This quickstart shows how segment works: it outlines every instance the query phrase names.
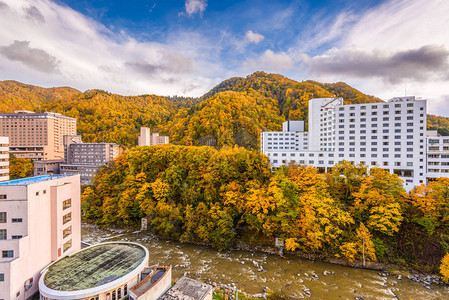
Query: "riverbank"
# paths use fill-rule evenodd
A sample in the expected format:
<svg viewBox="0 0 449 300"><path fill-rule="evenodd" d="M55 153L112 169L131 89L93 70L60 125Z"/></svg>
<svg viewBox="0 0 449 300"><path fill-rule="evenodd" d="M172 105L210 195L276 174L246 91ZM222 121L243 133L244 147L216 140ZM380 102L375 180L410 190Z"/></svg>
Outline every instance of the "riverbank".
<svg viewBox="0 0 449 300"><path fill-rule="evenodd" d="M279 295L285 295L296 299L307 296L310 291L314 298L328 299L337 295L347 299L353 299L357 297L391 299L394 295L402 299L418 298L423 299L444 299L449 292L447 285L439 285L439 281L425 274L417 274L405 271L393 271L390 265L377 264L381 269L366 269L347 266L340 261L327 262L325 257L308 255L297 253L287 254L286 259L280 257L274 248L240 244L231 250L218 251L205 244L182 243L169 239L160 238L148 232L141 232L132 228L100 228L94 225L83 225L83 240L91 243L95 243L113 240L121 240L138 242L146 246L152 254L150 259L152 264L169 264L173 266L173 274L175 280L185 275L211 284L217 288L232 291L233 287L254 297L267 296L266 291L272 290Z"/></svg>
<svg viewBox="0 0 449 300"><path fill-rule="evenodd" d="M392 275L401 279L404 277L408 278L413 281L425 284L435 284L445 286L449 286L449 285L442 280L441 277L435 274L423 273L410 268L405 268L398 265L390 263L375 262L367 261L363 266L363 261L357 260L351 262L347 260L333 257L329 257L322 254L304 253L297 251L292 252L284 252L284 256L289 257L287 256L297 257L313 261L318 261L353 268L371 270L380 271L381 276L388 276ZM263 253L267 253L275 255L279 255L279 251L274 247L267 247L242 243L238 243L232 250L253 251L257 251Z"/></svg>
<svg viewBox="0 0 449 300"><path fill-rule="evenodd" d="M351 262L345 259L327 256L323 254L310 253L284 251L283 256L287 258L297 258L328 263L336 265L360 269L379 271L379 273L387 276L391 275L409 278L411 280L419 283L428 284L435 284L445 286L449 286L448 284L443 281L439 275L435 274L420 272L417 270L391 263L373 262L368 260L363 266L363 261L357 260ZM181 242L175 239L159 236L149 231L141 231L136 227L129 227L111 226L107 228L121 235L125 230L126 231L138 232L152 237L158 239L199 246L208 247L215 250L210 244L202 242ZM238 243L230 248L231 251L241 251L256 252L274 255L279 255L279 251L274 247L264 246L245 243ZM83 223L83 226L90 226L97 227L97 225L88 223Z"/></svg>

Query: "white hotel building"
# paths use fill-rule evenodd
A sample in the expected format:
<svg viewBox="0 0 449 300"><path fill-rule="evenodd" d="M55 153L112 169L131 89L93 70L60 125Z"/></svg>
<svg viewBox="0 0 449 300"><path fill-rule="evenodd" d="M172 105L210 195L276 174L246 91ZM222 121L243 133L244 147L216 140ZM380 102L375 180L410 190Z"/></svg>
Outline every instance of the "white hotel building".
<svg viewBox="0 0 449 300"><path fill-rule="evenodd" d="M415 99L415 97L397 97L386 102L376 103L353 104L343 105L343 98L321 98L309 100L308 133L304 128L304 121L288 121L283 124L283 131L275 132L262 132L261 137L261 152L267 155L273 168L293 162L303 165L313 165L321 171L327 171L340 161L345 160L357 163L362 163L370 167L379 167L396 174L403 180L406 190L411 190L414 186L426 183L428 177L434 177L449 176L449 166L438 165L445 170L439 169L438 176L432 171L433 176L428 176L428 162L427 140L434 142L431 138L426 138L426 100ZM449 136L444 139L435 137L439 144L441 150L447 154L438 153L438 160L444 155L449 155Z"/></svg>

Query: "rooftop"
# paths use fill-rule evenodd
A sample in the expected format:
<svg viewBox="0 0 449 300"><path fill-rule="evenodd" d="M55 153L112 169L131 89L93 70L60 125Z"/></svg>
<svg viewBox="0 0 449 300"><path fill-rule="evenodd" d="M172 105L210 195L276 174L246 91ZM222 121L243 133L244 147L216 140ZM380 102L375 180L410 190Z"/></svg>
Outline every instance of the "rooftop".
<svg viewBox="0 0 449 300"><path fill-rule="evenodd" d="M163 295L158 299L163 300L174 300L178 299L189 300L199 300L204 299L209 292L213 288L212 286L184 276L176 282L176 284L172 287Z"/></svg>
<svg viewBox="0 0 449 300"><path fill-rule="evenodd" d="M1 181L0 185L9 185L7 186L14 185L29 185L31 184L43 182L66 177L70 176L74 176L72 175L41 175L43 176L30 177L26 178L18 179L2 182Z"/></svg>
<svg viewBox="0 0 449 300"><path fill-rule="evenodd" d="M165 275L166 275L170 267L154 267L151 273L133 287L131 289L134 293L138 295L142 295L152 287ZM171 278L170 276L170 280L171 282Z"/></svg>
<svg viewBox="0 0 449 300"><path fill-rule="evenodd" d="M76 121L76 119L74 118L65 116L59 113L51 112L37 112L22 110L17 110L13 113L0 113L0 117L49 117L57 117L69 119Z"/></svg>
<svg viewBox="0 0 449 300"><path fill-rule="evenodd" d="M144 260L146 256L146 252L144 248L136 244L116 242L118 243L109 243L101 244L84 249L76 253L61 259L49 266L44 278L44 283L48 288L61 291L74 291L87 289L100 286L111 282L122 277L136 269Z"/></svg>

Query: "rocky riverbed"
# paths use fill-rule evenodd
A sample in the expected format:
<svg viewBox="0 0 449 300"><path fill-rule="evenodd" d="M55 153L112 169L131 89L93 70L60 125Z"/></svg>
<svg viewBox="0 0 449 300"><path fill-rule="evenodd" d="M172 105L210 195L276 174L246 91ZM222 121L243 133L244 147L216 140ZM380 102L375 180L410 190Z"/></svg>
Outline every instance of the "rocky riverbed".
<svg viewBox="0 0 449 300"><path fill-rule="evenodd" d="M319 299L449 299L449 288L441 283L438 276L395 274L389 272L354 268L290 256L282 258L274 254L248 250L218 251L205 246L186 244L160 239L149 234L131 230L99 228L92 225L83 225L82 232L83 241L90 244L95 244L100 242L118 240L138 242L146 246L150 253L150 264L172 265L174 281L184 275L207 282L223 290L235 291L236 289L262 298L269 289L295 299L306 298Z"/></svg>

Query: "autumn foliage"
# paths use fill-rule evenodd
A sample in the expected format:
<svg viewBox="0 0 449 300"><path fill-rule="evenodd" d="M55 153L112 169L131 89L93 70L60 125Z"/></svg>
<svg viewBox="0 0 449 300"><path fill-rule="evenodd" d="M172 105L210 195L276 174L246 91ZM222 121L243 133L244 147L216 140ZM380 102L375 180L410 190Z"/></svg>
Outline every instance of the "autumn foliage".
<svg viewBox="0 0 449 300"><path fill-rule="evenodd" d="M404 219L414 209L424 216L429 211L430 217L442 224L446 222L444 211L447 189L443 181L438 181L428 186L425 195L436 200L438 208L429 209L421 203L429 203L418 189L410 196L404 191L401 179L385 170L374 168L369 171L362 165L356 166L344 161L337 165L327 174L319 174L316 168L309 166L290 165L274 171L270 170L267 157L257 151L250 151L240 147L225 147L220 150L210 147L164 145L147 147L136 147L119 157L98 173L92 187L86 189L82 197L83 216L101 225L122 224L138 224L141 217L148 216L150 229L159 235L188 242L204 242L220 249L228 248L239 241L251 243L272 245L276 236L285 239L285 250L336 256L352 261L364 258L367 262L385 258L385 248L388 242L400 232ZM410 197L421 198L411 204Z"/></svg>
<svg viewBox="0 0 449 300"><path fill-rule="evenodd" d="M16 110L53 111L78 119L78 133L83 135L84 142L113 142L129 147L136 145L140 127L145 126L169 136L172 143L186 145L206 145L220 147L237 145L250 149L258 149L260 132L267 130L279 130L282 122L288 120L307 120L308 110L308 101L313 98L326 97L343 97L346 103L381 102L378 98L364 94L344 83L321 83L314 81L299 82L277 74L270 74L263 72L256 72L246 77L235 77L224 81L199 98L190 98L174 96L169 97L153 95L123 96L100 90L90 90L83 92L67 87L43 88L12 81L0 81L0 112L5 113ZM428 115L428 128L438 130L440 134L449 134L449 118Z"/></svg>

